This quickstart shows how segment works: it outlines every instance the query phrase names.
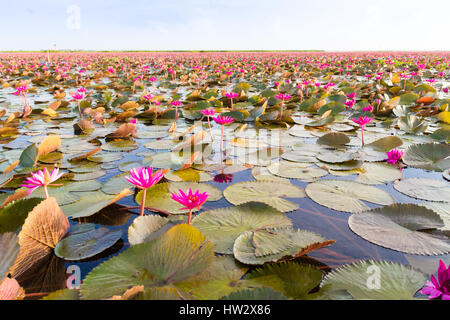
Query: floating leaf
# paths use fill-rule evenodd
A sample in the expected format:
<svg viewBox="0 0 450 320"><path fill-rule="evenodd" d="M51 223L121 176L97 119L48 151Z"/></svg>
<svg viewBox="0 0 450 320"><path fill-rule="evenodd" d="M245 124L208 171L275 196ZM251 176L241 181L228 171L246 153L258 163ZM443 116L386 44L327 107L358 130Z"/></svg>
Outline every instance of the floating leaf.
<svg viewBox="0 0 450 320"><path fill-rule="evenodd" d="M333 291L338 290L346 290L352 295L354 299L397 300L412 299L415 293L425 284L427 277L423 274L409 267L400 264L389 262L368 260L370 261L362 261L340 267L325 276L321 284L322 289ZM381 278L379 284L373 281L375 273Z"/></svg>
<svg viewBox="0 0 450 320"><path fill-rule="evenodd" d="M403 162L409 166L420 168L427 170L442 171L446 169L450 168L450 145L446 144L426 143L424 144L415 144L408 147L403 157Z"/></svg>
<svg viewBox="0 0 450 320"><path fill-rule="evenodd" d="M315 233L303 230L295 230L291 228L278 228L276 229L268 228L263 230L247 231L241 234L234 243L233 249L233 253L236 259L244 264L255 265L260 265L269 262L278 262L283 260L296 258L306 254L312 251L329 245L335 242L334 240L327 240ZM256 234L261 232L265 233L270 232L276 235L284 238L286 237L290 239L292 243L289 247L276 253L257 256L255 244L253 240ZM265 245L270 245L267 241Z"/></svg>
<svg viewBox="0 0 450 320"><path fill-rule="evenodd" d="M396 181L393 185L396 190L413 198L432 201L445 202L450 202L450 184L444 181L437 180L433 179L419 178L409 178L405 179Z"/></svg>
<svg viewBox="0 0 450 320"><path fill-rule="evenodd" d="M287 300L287 298L280 292L267 287L262 287L264 288L260 288L241 290L237 292L234 292L220 299L221 300L243 301L250 300L257 300L261 301L268 300Z"/></svg>
<svg viewBox="0 0 450 320"><path fill-rule="evenodd" d="M19 252L20 248L18 242L18 237L13 233L4 233L0 235L0 280L6 277L10 267L14 262Z"/></svg>
<svg viewBox="0 0 450 320"><path fill-rule="evenodd" d="M390 206L386 206L355 214L350 217L348 222L351 229L360 236L365 239L378 245L399 251L414 254L418 254L435 255L450 252L450 238L442 234L434 234L424 231L441 228L445 225L439 215L424 207L413 204L395 204Z"/></svg>
<svg viewBox="0 0 450 320"><path fill-rule="evenodd" d="M274 208L283 212L287 212L295 210L299 207L297 204L281 198L303 198L305 194L303 189L287 183L266 181L248 181L234 184L224 190L224 197L231 203L237 205L245 203L255 199L260 202L266 203Z"/></svg>
<svg viewBox="0 0 450 320"><path fill-rule="evenodd" d="M192 225L199 229L205 235L207 239L213 243L215 252L226 254L232 254L233 245L235 240L244 232L262 228L277 227L285 227L292 226L292 222L279 211L265 204L257 202L249 202L236 206L206 211L193 218Z"/></svg>
<svg viewBox="0 0 450 320"><path fill-rule="evenodd" d="M122 234L121 230L110 230L107 228L101 227L96 229L93 224L91 229L85 229L70 235L58 242L55 248L55 255L69 261L85 259L94 256L115 244L120 238Z"/></svg>
<svg viewBox="0 0 450 320"><path fill-rule="evenodd" d="M91 271L84 280L80 291L83 299L100 299L120 295L133 286L142 285L146 287L155 287L175 284L200 273L209 267L214 258L213 247L196 228L183 224L174 227L157 239L132 246L120 254L108 260Z"/></svg>
<svg viewBox="0 0 450 320"><path fill-rule="evenodd" d="M367 185L352 181L336 180L321 180L316 182L308 184L305 189L307 195L314 201L322 205L338 211L350 212L354 213L364 211L370 208L361 201L365 201L381 205L389 205L394 203L394 200L390 194L383 190Z"/></svg>

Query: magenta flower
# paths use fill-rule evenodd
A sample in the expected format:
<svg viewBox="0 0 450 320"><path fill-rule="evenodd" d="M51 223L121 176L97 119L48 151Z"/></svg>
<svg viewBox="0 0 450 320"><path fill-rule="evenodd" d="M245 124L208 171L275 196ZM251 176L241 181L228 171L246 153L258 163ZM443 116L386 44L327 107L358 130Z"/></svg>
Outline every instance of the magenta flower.
<svg viewBox="0 0 450 320"><path fill-rule="evenodd" d="M358 119L352 118L352 121L356 123L361 127L362 137L362 146L364 146L364 133L365 125L369 123L373 120L373 118L365 116L363 117L359 117Z"/></svg>
<svg viewBox="0 0 450 320"><path fill-rule="evenodd" d="M283 94L279 93L281 94L276 95L276 98L280 100L287 100L291 99L291 96L288 94Z"/></svg>
<svg viewBox="0 0 450 320"><path fill-rule="evenodd" d="M106 70L110 73L114 73L115 72L114 68L110 67Z"/></svg>
<svg viewBox="0 0 450 320"><path fill-rule="evenodd" d="M362 109L362 111L371 112L373 111L373 107L370 105L368 105Z"/></svg>
<svg viewBox="0 0 450 320"><path fill-rule="evenodd" d="M215 114L215 110L212 108L207 108L209 109L204 109L200 111L203 115L207 116L207 119L210 133L211 139L212 142L214 139L212 134L212 130L210 120L210 116L214 115Z"/></svg>
<svg viewBox="0 0 450 320"><path fill-rule="evenodd" d="M348 106L350 108L352 108L354 106L355 102L355 100L348 100L350 101L346 101L344 104Z"/></svg>
<svg viewBox="0 0 450 320"><path fill-rule="evenodd" d="M354 92L347 94L347 98L352 99L354 99L356 95L356 93Z"/></svg>
<svg viewBox="0 0 450 320"><path fill-rule="evenodd" d="M130 123L135 124L137 124L138 120L136 119L132 119L128 122Z"/></svg>
<svg viewBox="0 0 450 320"><path fill-rule="evenodd" d="M215 114L215 110L212 108L207 108L209 109L204 109L200 111L203 115L210 116Z"/></svg>
<svg viewBox="0 0 450 320"><path fill-rule="evenodd" d="M79 93L86 93L87 91L87 89L83 87L81 88L80 88L76 91Z"/></svg>
<svg viewBox="0 0 450 320"><path fill-rule="evenodd" d="M177 100L176 101L172 101L170 104L173 106L175 106L175 122L177 122L178 111L178 107L182 105L182 102Z"/></svg>
<svg viewBox="0 0 450 320"><path fill-rule="evenodd" d="M216 117L212 119L217 123L221 125L229 124L233 122L234 120L234 119L228 116L221 116L219 115Z"/></svg>
<svg viewBox="0 0 450 320"><path fill-rule="evenodd" d="M425 287L419 292L423 294L429 295L429 299L436 299L440 297L443 300L450 300L450 265L446 269L445 263L440 259L438 270L438 280L431 274L431 281L427 281Z"/></svg>
<svg viewBox="0 0 450 320"><path fill-rule="evenodd" d="M76 101L81 100L85 97L84 96L82 93L76 93L72 94L72 101Z"/></svg>
<svg viewBox="0 0 450 320"><path fill-rule="evenodd" d="M12 93L17 96L20 95L24 94L28 89L27 90L27 86L19 86L18 88L17 86L16 92Z"/></svg>
<svg viewBox="0 0 450 320"><path fill-rule="evenodd" d="M385 159L388 163L395 164L403 157L404 153L404 152L397 149L394 149L386 153L388 158L386 159Z"/></svg>
<svg viewBox="0 0 450 320"><path fill-rule="evenodd" d="M234 98L238 98L240 95L239 93L231 92L227 92L229 93L225 93L225 96L230 100L231 106L232 111L234 108L233 100Z"/></svg>
<svg viewBox="0 0 450 320"><path fill-rule="evenodd" d="M352 120L353 122L358 124L362 129L364 129L366 124L370 123L373 119L373 118L365 116L363 117L359 117L358 119L352 118Z"/></svg>
<svg viewBox="0 0 450 320"><path fill-rule="evenodd" d="M27 177L23 184L19 186L29 188L27 195L29 195L36 189L42 186L44 188L44 192L47 199L49 197L47 187L49 185L53 182L59 179L64 173L59 173L59 168L55 168L49 173L46 167L42 170L40 170L34 173L31 173L32 177Z"/></svg>
<svg viewBox="0 0 450 320"><path fill-rule="evenodd" d="M143 98L148 101L149 101L154 97L150 94L146 94L148 95L144 95Z"/></svg>
<svg viewBox="0 0 450 320"><path fill-rule="evenodd" d="M130 176L125 177L126 180L138 188L143 190L141 208L140 215L143 216L145 206L146 194L147 189L151 187L160 181L163 177L167 170L159 170L153 174L153 167L144 168L146 167L142 167L140 168L134 168L129 170Z"/></svg>
<svg viewBox="0 0 450 320"><path fill-rule="evenodd" d="M171 198L179 203L184 206L181 210L189 210L188 224L189 226L191 222L192 210L195 208L200 209L201 205L203 205L206 201L209 196L208 192L201 193L197 189L194 193L190 187L186 194L180 189L178 193L171 193Z"/></svg>

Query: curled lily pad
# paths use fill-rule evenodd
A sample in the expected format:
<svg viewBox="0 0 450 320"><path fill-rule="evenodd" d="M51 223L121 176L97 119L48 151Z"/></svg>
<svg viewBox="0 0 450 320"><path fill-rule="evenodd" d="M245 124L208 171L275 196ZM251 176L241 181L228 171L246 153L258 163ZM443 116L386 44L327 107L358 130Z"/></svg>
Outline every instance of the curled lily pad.
<svg viewBox="0 0 450 320"><path fill-rule="evenodd" d="M397 300L413 299L416 292L423 286L427 279L426 275L409 267L400 264L389 262L368 260L370 261L362 261L340 267L334 270L325 276L321 284L321 289L329 291L345 290L350 293L354 299Z"/></svg>
<svg viewBox="0 0 450 320"><path fill-rule="evenodd" d="M144 285L144 287L158 287L178 283L207 269L214 259L213 246L198 230L185 224L174 227L157 239L132 246L117 256L110 259L93 269L85 278L80 290L82 299L101 299L123 294L126 290L133 286Z"/></svg>
<svg viewBox="0 0 450 320"><path fill-rule="evenodd" d="M236 239L241 234L246 231L270 227L285 227L292 226L292 222L284 215L279 211L270 206L263 203L255 202L247 202L247 203L231 207L206 211L200 214L192 220L192 225L199 229L214 245L214 250L219 253L228 254L232 254L233 246Z"/></svg>
<svg viewBox="0 0 450 320"><path fill-rule="evenodd" d="M420 168L427 170L442 171L450 168L450 145L446 144L426 143L424 144L418 144L412 145L407 148L403 157L403 162L409 166Z"/></svg>
<svg viewBox="0 0 450 320"><path fill-rule="evenodd" d="M329 245L335 242L334 240L327 240L315 233L304 230L295 230L291 228L268 228L263 230L247 231L239 236L234 243L233 249L233 253L236 259L244 264L255 265L260 265L269 262L278 262L283 260L294 259L315 250ZM282 247L278 246L275 240L278 236L283 240L289 240L288 244ZM265 241L255 242L255 236L259 236L260 239L264 239ZM264 254L258 254L258 248L265 250Z"/></svg>
<svg viewBox="0 0 450 320"><path fill-rule="evenodd" d="M55 253L57 256L66 260L73 261L85 259L94 256L115 244L120 238L122 234L121 230L112 230L102 227L96 229L94 224L91 228L85 228L77 232L73 232L67 237L58 242L55 248Z"/></svg>
<svg viewBox="0 0 450 320"><path fill-rule="evenodd" d="M438 229L444 226L442 219L433 211L424 207L413 204L395 204L390 206L386 206L355 214L350 217L348 222L350 229L363 238L378 245L406 253L428 255L436 255L450 252L450 238L442 234L433 234L426 230Z"/></svg>
<svg viewBox="0 0 450 320"><path fill-rule="evenodd" d="M305 190L307 195L314 201L322 205L338 211L350 212L354 213L364 211L370 208L361 201L365 201L381 205L389 205L394 203L394 200L390 194L383 190L374 187L356 182L341 180L321 180L316 182L308 184Z"/></svg>
<svg viewBox="0 0 450 320"><path fill-rule="evenodd" d="M419 178L409 178L396 181L393 185L396 190L411 197L424 200L443 202L450 202L450 184L447 182L433 179Z"/></svg>

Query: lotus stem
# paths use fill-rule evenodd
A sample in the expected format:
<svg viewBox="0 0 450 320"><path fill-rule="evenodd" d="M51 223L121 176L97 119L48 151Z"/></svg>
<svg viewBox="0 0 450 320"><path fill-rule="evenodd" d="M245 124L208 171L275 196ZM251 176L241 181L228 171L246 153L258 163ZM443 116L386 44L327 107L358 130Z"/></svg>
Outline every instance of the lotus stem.
<svg viewBox="0 0 450 320"><path fill-rule="evenodd" d="M224 126L222 123L221 128L221 137L220 148L221 160L221 164L223 161L223 142L224 130Z"/></svg>
<svg viewBox="0 0 450 320"><path fill-rule="evenodd" d="M140 216L143 216L145 208L146 193L147 189L143 189L142 198L141 206L140 211Z"/></svg>
<svg viewBox="0 0 450 320"><path fill-rule="evenodd" d="M44 189L44 193L47 200L49 197L48 190L46 185L44 185L43 187Z"/></svg>
<svg viewBox="0 0 450 320"><path fill-rule="evenodd" d="M188 225L192 224L191 223L192 211L192 209L189 210L188 219Z"/></svg>
<svg viewBox="0 0 450 320"><path fill-rule="evenodd" d="M210 116L207 116L207 118L209 129L212 142L214 141L213 134L212 135L212 130L210 122Z"/></svg>

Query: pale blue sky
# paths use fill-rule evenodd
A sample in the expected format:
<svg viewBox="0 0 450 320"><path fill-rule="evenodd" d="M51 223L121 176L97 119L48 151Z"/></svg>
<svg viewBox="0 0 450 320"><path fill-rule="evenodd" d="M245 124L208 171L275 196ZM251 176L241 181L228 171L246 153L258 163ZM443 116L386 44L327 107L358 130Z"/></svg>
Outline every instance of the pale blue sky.
<svg viewBox="0 0 450 320"><path fill-rule="evenodd" d="M450 30L450 0L374 0L370 1L344 0L335 1L327 0L184 0L129 0L23 0L19 1L3 1L0 5L0 50L40 50L49 48L66 49L107 50L239 50L264 49L268 50L299 49L319 49L331 51L370 50L450 50L449 34ZM76 22L67 10L73 4L80 8L79 29L70 29L67 22Z"/></svg>

